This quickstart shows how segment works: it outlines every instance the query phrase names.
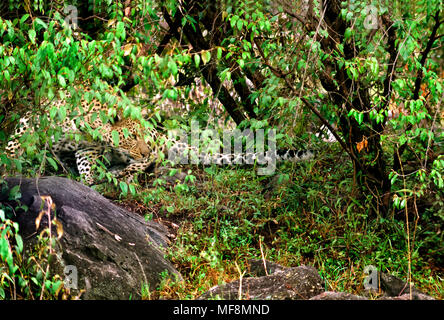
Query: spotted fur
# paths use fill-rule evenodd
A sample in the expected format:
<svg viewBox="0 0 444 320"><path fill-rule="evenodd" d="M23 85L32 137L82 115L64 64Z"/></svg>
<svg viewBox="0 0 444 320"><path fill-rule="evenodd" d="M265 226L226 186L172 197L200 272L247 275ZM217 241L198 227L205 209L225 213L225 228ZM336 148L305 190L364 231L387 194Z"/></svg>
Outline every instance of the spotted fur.
<svg viewBox="0 0 444 320"><path fill-rule="evenodd" d="M277 162L290 161L294 162L299 161L308 160L314 157L314 152L311 150L301 150L283 149L264 152L224 153L219 153L203 152L194 147L189 146L187 143L179 142L175 142L168 151L168 159L174 164L185 164L189 163L206 165L213 164L221 166L226 165L230 166L237 165L249 165L257 163L262 164L273 162Z"/></svg>
<svg viewBox="0 0 444 320"><path fill-rule="evenodd" d="M113 122L102 122L99 112L108 112L108 107L94 98L89 104L86 99L82 99L80 105L71 112L61 124L64 135L57 141L51 136L52 150L62 163L74 163L78 172L89 185L94 182L92 169L95 163L99 158L112 166L127 166L148 156L151 150L143 137L145 132L139 122L131 119L125 119L120 113ZM17 157L22 151L20 139L27 131L31 135L38 126L38 116L29 112L20 119L17 127L6 147L7 154L11 157ZM93 130L97 130L102 139L101 141L95 140L88 134L88 126ZM57 100L50 103L58 107L65 105L66 101ZM114 147L113 131L117 133L119 143L118 147ZM75 134L81 134L80 142L74 139ZM139 169L143 165L132 165ZM49 104L47 100L41 103Z"/></svg>

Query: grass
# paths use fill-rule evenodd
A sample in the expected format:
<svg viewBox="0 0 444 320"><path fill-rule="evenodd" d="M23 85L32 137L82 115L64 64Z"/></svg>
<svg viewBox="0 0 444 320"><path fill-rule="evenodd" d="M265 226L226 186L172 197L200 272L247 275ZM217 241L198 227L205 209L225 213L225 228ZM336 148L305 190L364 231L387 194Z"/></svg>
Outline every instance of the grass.
<svg viewBox="0 0 444 320"><path fill-rule="evenodd" d="M149 211L148 218L161 219L179 226L176 236L167 257L183 275L185 282L180 284L167 279L148 295L152 299L194 299L215 285L238 279L244 270L248 276L248 260L261 258L262 252L266 259L288 266L311 265L317 269L325 282L326 290L341 291L357 294L363 294L364 267L372 264L380 270L405 279L408 271L407 236L404 217L395 215L391 218L374 217L370 215L371 199L356 199L354 195L351 165L335 150L329 150L313 161L280 168L276 178L256 176L256 170L246 169L229 170L221 168L197 169L192 172L198 182L185 188L147 188L141 191L136 200ZM410 230L410 237L416 234L411 257L413 283L421 290L438 299L444 299L443 267L438 254L427 254L442 247L442 235L436 234L440 228L427 228L428 218L426 214L419 221L415 234Z"/></svg>

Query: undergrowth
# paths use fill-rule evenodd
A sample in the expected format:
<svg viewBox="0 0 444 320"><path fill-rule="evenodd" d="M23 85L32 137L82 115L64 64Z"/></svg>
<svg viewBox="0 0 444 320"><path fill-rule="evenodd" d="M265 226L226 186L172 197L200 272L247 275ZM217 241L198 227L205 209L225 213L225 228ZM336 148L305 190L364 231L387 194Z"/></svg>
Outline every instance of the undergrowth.
<svg viewBox="0 0 444 320"><path fill-rule="evenodd" d="M248 276L248 259L265 259L276 262L288 267L305 264L315 266L324 280L326 290L341 291L357 294L363 294L364 268L369 265L406 280L408 272L409 258L411 262L412 281L416 287L438 299L444 298L442 247L441 221L436 212L438 198L428 203L416 221L409 213L409 234L407 234L404 212L393 212L389 217L375 216L371 194L366 198L357 199L353 179L353 170L349 162L336 151L328 150L311 162L303 162L279 168L274 177L258 176L253 169L230 170L216 167L195 170L196 182L180 188L170 188L159 186L141 191L138 198L150 212L146 219L160 218L180 226L167 256L175 265L184 278L185 282L175 282L166 278L158 288L145 297L152 299L194 299L215 285L238 279L244 273ZM407 237L410 241L411 250L410 259L408 254Z"/></svg>
<svg viewBox="0 0 444 320"><path fill-rule="evenodd" d="M78 299L80 296L74 296L65 285L63 274L59 274L53 270L55 260L60 259L54 249L56 245L56 239L48 227L43 229L36 237L35 241L29 242L26 249L23 240L19 232L19 227L18 223L11 220L11 208L2 206L0 209L0 300L29 300ZM42 211L36 221L37 229L43 215L49 216L49 212ZM20 198L19 192L13 189L14 193ZM63 233L62 229L57 228L57 232ZM53 219L51 223L56 225L56 219Z"/></svg>

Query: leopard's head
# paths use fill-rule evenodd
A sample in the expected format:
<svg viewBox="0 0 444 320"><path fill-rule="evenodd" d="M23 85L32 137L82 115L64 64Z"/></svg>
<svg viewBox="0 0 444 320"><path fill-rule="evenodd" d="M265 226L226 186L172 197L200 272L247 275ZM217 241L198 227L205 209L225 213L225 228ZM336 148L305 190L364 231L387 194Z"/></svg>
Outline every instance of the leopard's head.
<svg viewBox="0 0 444 320"><path fill-rule="evenodd" d="M147 130L142 130L139 122L135 120L131 119L123 119L109 126L107 131L105 135L103 136L106 141L111 144L114 144L115 140L113 137L113 131L116 132L114 136L118 135L119 143L117 147L126 151L130 154L132 158L137 160L148 157L153 148L147 142L144 137Z"/></svg>

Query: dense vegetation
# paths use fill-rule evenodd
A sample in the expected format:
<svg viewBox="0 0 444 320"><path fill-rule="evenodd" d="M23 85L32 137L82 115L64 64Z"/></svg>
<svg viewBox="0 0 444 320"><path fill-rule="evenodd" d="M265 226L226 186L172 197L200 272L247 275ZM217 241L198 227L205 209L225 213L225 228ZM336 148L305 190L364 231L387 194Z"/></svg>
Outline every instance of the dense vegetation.
<svg viewBox="0 0 444 320"><path fill-rule="evenodd" d="M311 264L318 268L329 289L358 293L362 290L363 268L369 265L409 280L435 298L444 298L443 193L443 88L443 17L441 0L403 1L319 1L169 1L148 0L120 1L102 0L70 1L70 8L65 1L11 0L0 3L0 164L3 176L17 172L26 175L67 174L50 151L51 137L61 135L60 124L84 94L79 85L91 87L89 94L109 105L109 112L99 117L112 119L118 111L150 128L186 128L190 119L197 119L203 127L218 124L219 116L228 125L277 131L278 145L288 148L313 148L317 154L312 161L280 166L274 176L258 176L255 170L244 168L235 170L214 166L207 168L186 168L187 179L172 186L143 175L131 184L117 180L95 186L101 192L150 219L161 219L179 226L169 257L185 277L185 285L165 281L161 287L146 293L147 298L194 298L216 284L238 278L245 270L247 259L264 257L287 266ZM3 215L11 210L0 206L0 298L11 297L35 298L59 295L60 279L41 264L21 259L21 240L13 223ZM24 135L20 141L25 152L17 158L9 157L3 150L20 117L29 112L50 114L50 121L42 117L35 135ZM330 130L336 142L326 142L315 133L322 125ZM68 92L72 96L65 107L56 107L42 101L65 98ZM187 113L165 110L171 105L189 105ZM206 97L197 102L190 93L200 89ZM91 128L90 136L101 136Z"/></svg>

